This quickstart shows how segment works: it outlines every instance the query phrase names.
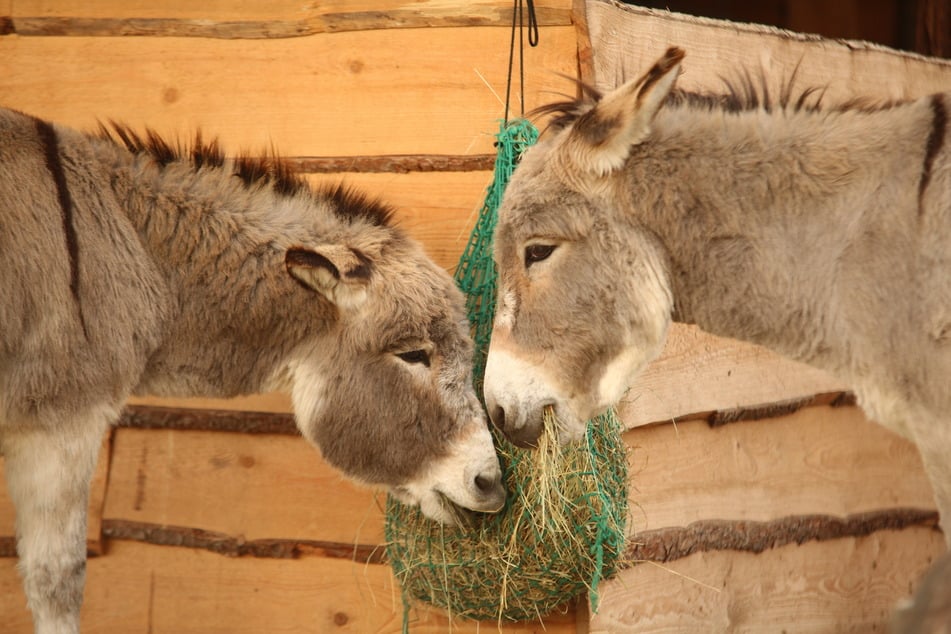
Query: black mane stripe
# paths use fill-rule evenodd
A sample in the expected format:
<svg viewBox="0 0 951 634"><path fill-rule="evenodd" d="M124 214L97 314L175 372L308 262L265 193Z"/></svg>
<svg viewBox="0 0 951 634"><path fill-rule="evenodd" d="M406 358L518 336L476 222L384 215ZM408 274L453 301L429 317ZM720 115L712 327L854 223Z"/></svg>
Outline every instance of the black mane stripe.
<svg viewBox="0 0 951 634"><path fill-rule="evenodd" d="M926 142L922 173L920 178L918 195L919 203L919 216L923 211L923 197L931 179L932 167L935 158L944 145L948 121L948 114L943 95L937 93L931 97L932 123L930 132Z"/></svg>
<svg viewBox="0 0 951 634"><path fill-rule="evenodd" d="M334 212L339 218L350 221L360 220L376 226L391 226L395 209L379 199L371 198L359 191L348 187L344 183L324 188L321 193L331 201L331 206Z"/></svg>
<svg viewBox="0 0 951 634"><path fill-rule="evenodd" d="M38 118L34 118L36 130L43 147L47 167L52 177L57 194L70 270L70 290L77 307L79 320L84 334L88 340L88 333L81 301L79 285L79 243L74 224L73 213L74 209L59 151L59 145L55 130L50 123Z"/></svg>
<svg viewBox="0 0 951 634"><path fill-rule="evenodd" d="M906 102L901 100L881 101L866 99L854 99L832 107L825 107L822 102L826 92L826 87L809 87L796 91L795 86L798 69L798 65L779 90L778 99L771 95L765 74L761 72L756 78L747 71L738 74L736 79L720 78L724 85L724 91L720 93L690 91L674 88L665 100L667 105L738 113L759 110L770 112L775 109L794 112L848 111L852 110L870 112L892 108ZM553 115L548 127L558 129L571 125L583 114L592 108L603 96L598 89L575 79L582 96L576 99L560 101L540 106L528 114L533 117Z"/></svg>
<svg viewBox="0 0 951 634"><path fill-rule="evenodd" d="M334 215L349 222L360 221L379 226L391 226L394 209L379 200L369 198L364 194L343 185L329 186L314 190L303 176L294 170L289 162L280 157L273 148L261 155L242 154L234 158L233 173L247 186L269 186L279 195L290 197L303 193L310 193L315 199L330 201ZM222 168L225 164L225 156L217 139L206 142L199 130L192 144L170 143L152 129L147 129L144 136L126 125L112 121L107 125L99 124L99 137L123 147L131 153L149 156L158 166L163 167L175 162L187 161L197 170L204 168Z"/></svg>

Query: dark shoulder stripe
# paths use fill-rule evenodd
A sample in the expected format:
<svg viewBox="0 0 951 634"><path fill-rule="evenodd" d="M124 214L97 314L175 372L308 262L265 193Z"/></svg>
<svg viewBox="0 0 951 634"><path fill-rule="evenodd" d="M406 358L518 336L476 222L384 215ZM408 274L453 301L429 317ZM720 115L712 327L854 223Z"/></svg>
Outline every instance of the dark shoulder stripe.
<svg viewBox="0 0 951 634"><path fill-rule="evenodd" d="M919 213L923 211L922 197L929 184L934 160L943 147L946 135L948 114L943 94L936 94L931 97L931 105L933 116L931 129L925 147L925 154L919 186Z"/></svg>
<svg viewBox="0 0 951 634"><path fill-rule="evenodd" d="M79 246L73 219L73 205L62 164L59 152L58 140L53 125L35 117L35 127L43 148L47 168L51 174L57 192L70 269L70 289L77 306L80 321L84 334L88 337L79 291Z"/></svg>

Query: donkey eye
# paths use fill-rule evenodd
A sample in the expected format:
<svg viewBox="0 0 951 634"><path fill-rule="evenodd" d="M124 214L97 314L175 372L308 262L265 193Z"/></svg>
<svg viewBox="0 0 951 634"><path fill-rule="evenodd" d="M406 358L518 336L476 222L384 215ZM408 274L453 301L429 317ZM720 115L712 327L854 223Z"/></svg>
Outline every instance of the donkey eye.
<svg viewBox="0 0 951 634"><path fill-rule="evenodd" d="M542 261L546 259L552 254L556 247L556 245L538 244L531 244L526 247L524 255L526 269L534 263Z"/></svg>
<svg viewBox="0 0 951 634"><path fill-rule="evenodd" d="M430 367L430 359L429 354L426 350L419 349L395 354L403 361L410 364L416 364L420 363L427 367Z"/></svg>

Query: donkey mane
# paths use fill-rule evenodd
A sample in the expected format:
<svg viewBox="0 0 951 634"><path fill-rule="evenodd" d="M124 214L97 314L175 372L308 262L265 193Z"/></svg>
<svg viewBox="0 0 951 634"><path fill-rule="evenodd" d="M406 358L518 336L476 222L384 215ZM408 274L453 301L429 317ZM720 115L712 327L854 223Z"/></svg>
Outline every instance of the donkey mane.
<svg viewBox="0 0 951 634"><path fill-rule="evenodd" d="M290 163L273 149L259 155L244 153L233 158L232 172L247 188L268 187L281 196L293 197L299 194L309 194L317 199L330 201L333 213L341 219L352 223L358 221L381 227L393 226L394 208L379 199L372 198L341 183L314 188ZM150 157L161 170L172 163L189 162L195 171L205 168L228 169L226 158L217 138L205 142L200 129L191 143L171 142L149 127L142 135L126 124L110 121L108 126L100 123L98 137L125 149L131 153Z"/></svg>
<svg viewBox="0 0 951 634"><path fill-rule="evenodd" d="M666 106L681 107L712 111L717 110L729 113L739 113L760 110L767 112L807 112L811 113L856 111L871 112L890 109L903 104L908 100L878 100L862 97L829 106L822 103L827 87L810 86L799 90L795 87L798 65L775 97L771 94L765 73L761 70L757 79L747 70L738 73L734 79L719 76L724 88L723 92L690 91L674 87L665 100ZM547 126L553 130L559 130L572 124L601 100L603 96L602 92L593 86L579 80L572 80L577 83L580 94L578 98L559 101L540 106L529 113L532 117L553 115Z"/></svg>

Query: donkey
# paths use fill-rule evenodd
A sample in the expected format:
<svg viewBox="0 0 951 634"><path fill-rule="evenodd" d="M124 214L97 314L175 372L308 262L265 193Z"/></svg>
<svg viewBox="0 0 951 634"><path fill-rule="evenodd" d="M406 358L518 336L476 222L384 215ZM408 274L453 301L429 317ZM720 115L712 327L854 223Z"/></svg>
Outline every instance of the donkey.
<svg viewBox="0 0 951 634"><path fill-rule="evenodd" d="M586 421L619 400L645 365L661 351L671 321L693 323L714 334L752 342L847 379L868 416L916 443L932 484L946 538L951 546L951 142L947 141L951 92L883 106L858 102L823 108L818 90L792 95L792 80L774 101L751 81L739 82L724 96L692 95L673 90L684 51L673 47L642 76L602 96L589 89L588 98L543 108L554 117L543 139L526 153L507 188L499 213L493 253L499 270L498 307L487 361L484 394L491 420L516 444L531 445L539 438L545 407L553 407L566 441L581 435Z"/></svg>
<svg viewBox="0 0 951 634"><path fill-rule="evenodd" d="M14 111L0 110L0 437L10 495L15 503L19 568L38 634L77 633L85 567L86 508L90 480L103 435L131 394L225 397L269 390L290 391L300 432L337 468L358 482L385 488L435 520L452 522L456 507L485 512L499 511L506 497L488 424L471 382L471 343L461 295L452 281L393 221L390 207L340 186L314 189L277 157L226 159L217 142L170 143L151 131L141 135L122 125L103 126L98 134L81 133Z"/></svg>

